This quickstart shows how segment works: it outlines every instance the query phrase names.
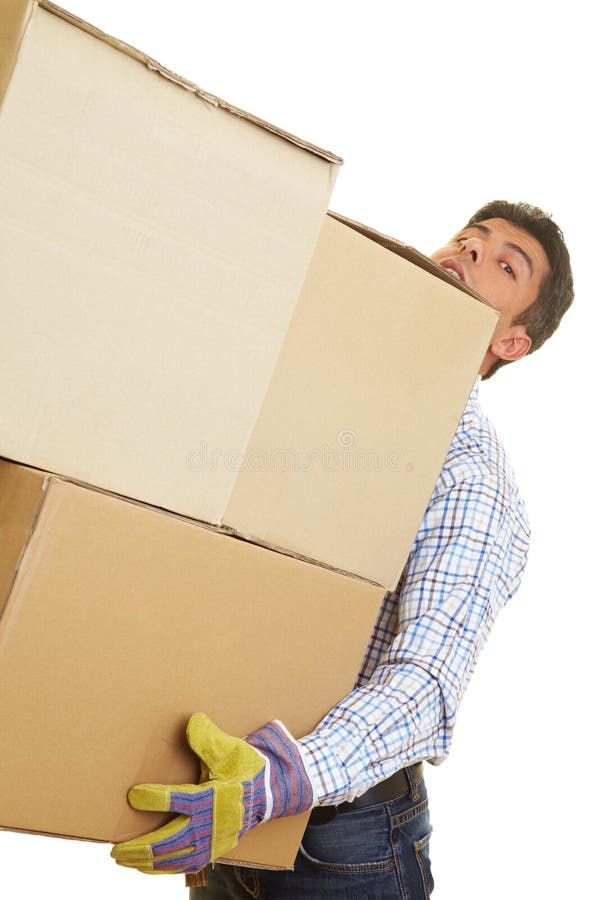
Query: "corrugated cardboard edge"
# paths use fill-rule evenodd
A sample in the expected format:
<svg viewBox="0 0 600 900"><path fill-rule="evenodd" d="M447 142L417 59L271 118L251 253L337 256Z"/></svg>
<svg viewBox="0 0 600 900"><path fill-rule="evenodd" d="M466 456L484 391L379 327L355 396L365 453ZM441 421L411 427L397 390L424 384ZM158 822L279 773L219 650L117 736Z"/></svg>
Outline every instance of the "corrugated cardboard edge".
<svg viewBox="0 0 600 900"><path fill-rule="evenodd" d="M35 831L29 829L9 827L0 825L0 833L13 833L60 839L79 842L105 845L109 842L93 838L82 838L75 836L62 834L58 834L53 832Z"/></svg>
<svg viewBox="0 0 600 900"><path fill-rule="evenodd" d="M12 76L23 38L34 10L36 0L2 0L3 9L0 15L0 106L1 106Z"/></svg>
<svg viewBox="0 0 600 900"><path fill-rule="evenodd" d="M263 864L258 864L255 862L249 862L242 859L238 860L231 858L223 857L219 857L217 861L218 863L231 866L243 866L247 868L260 869L271 871L294 871L294 864L285 867L281 866L275 866Z"/></svg>
<svg viewBox="0 0 600 900"><path fill-rule="evenodd" d="M216 96L205 91L189 80L165 67L155 60L136 48L108 34L48 0L18 0L19 4L25 2L28 7L36 3L42 8L135 59L151 70L195 95L200 99L214 106L219 107L256 125L291 143L336 165L343 165L343 159L329 151L323 149L239 108ZM19 38L10 70L11 75L20 43ZM0 88L5 87L2 78L4 73L0 71ZM31 14L30 8L23 26L23 31Z"/></svg>
<svg viewBox="0 0 600 900"><path fill-rule="evenodd" d="M468 286L447 273L447 271L425 255L411 246L397 239L387 235L334 211L328 209L328 215L392 252L403 257L441 280L449 284L486 306L495 312L498 319L501 315L488 301Z"/></svg>

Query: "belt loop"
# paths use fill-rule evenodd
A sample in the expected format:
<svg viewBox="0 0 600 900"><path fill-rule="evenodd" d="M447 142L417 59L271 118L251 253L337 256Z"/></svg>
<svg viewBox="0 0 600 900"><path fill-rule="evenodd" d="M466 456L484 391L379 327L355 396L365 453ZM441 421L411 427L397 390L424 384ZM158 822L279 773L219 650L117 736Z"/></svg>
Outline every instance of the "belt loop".
<svg viewBox="0 0 600 900"><path fill-rule="evenodd" d="M419 798L419 793L418 783L416 779L416 775L418 768L418 763L405 768L405 770L411 794L411 798L413 801Z"/></svg>

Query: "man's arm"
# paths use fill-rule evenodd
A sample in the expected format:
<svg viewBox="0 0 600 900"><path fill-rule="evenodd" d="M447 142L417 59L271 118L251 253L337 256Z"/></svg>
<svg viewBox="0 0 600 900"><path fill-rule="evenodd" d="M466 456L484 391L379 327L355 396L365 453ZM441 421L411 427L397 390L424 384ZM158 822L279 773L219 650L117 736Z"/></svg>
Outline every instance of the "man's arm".
<svg viewBox="0 0 600 900"><path fill-rule="evenodd" d="M529 529L522 501L507 476L488 467L478 474L467 471L462 479L455 482L456 472L441 478L424 517L396 592L386 594L359 686L323 719L313 732L298 742L303 760L320 804L335 804L350 800L400 768L425 758L439 763L448 753L458 707L479 654L499 609L515 592L521 580L528 547Z"/></svg>

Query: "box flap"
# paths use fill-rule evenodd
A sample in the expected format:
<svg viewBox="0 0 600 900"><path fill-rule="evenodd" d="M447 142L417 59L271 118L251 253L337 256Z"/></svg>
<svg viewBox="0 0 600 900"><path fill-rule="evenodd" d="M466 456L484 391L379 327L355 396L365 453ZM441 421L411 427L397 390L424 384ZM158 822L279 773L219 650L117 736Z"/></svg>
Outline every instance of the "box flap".
<svg viewBox="0 0 600 900"><path fill-rule="evenodd" d="M47 474L30 468L16 465L0 458L0 619L17 570L22 553L32 531L42 498Z"/></svg>
<svg viewBox="0 0 600 900"><path fill-rule="evenodd" d="M0 12L0 108L10 82L20 49L22 40L32 14L34 10L35 0L3 0Z"/></svg>

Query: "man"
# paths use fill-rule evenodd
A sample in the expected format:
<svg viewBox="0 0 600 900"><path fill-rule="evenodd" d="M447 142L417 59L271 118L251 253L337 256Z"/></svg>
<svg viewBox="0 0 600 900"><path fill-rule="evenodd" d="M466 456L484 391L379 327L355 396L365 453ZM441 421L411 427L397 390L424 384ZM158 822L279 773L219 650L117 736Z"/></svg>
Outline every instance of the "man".
<svg viewBox="0 0 600 900"><path fill-rule="evenodd" d="M526 560L529 532L526 514L503 448L476 401L480 379L538 349L555 329L574 296L569 256L560 230L543 211L528 205L497 201L482 207L450 242L431 257L499 309L500 317L397 588L385 596L355 690L325 717L312 733L295 742L281 723L273 722L242 740L227 736L201 714L191 718L188 730L190 745L206 763L214 780L207 786L140 786L130 791L130 802L142 809L169 809L181 815L161 830L113 848L116 861L148 871L196 871L237 843L238 836L263 821L313 808L293 872L272 872L219 865L208 873L209 887L193 889L195 900L223 897L312 898L317 896L424 899L434 890L428 852L430 828L421 760L440 763L448 754L458 706L496 614L518 587Z"/></svg>

